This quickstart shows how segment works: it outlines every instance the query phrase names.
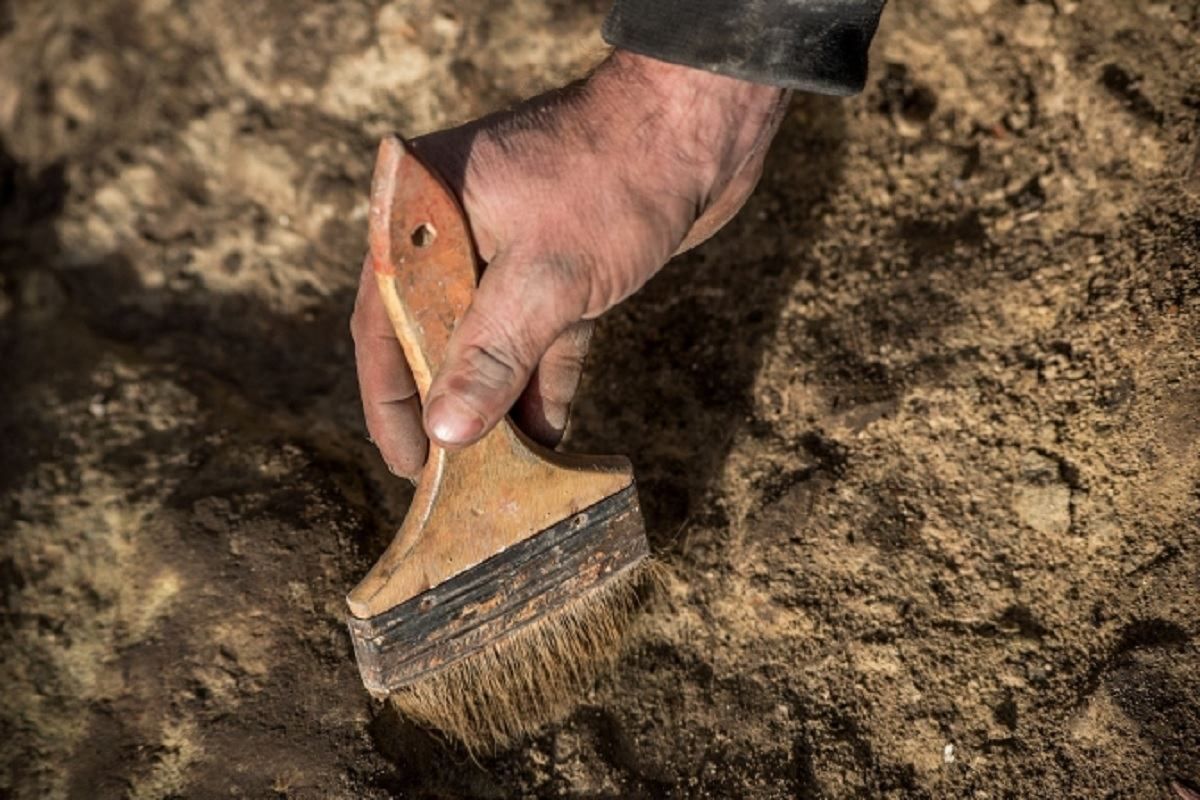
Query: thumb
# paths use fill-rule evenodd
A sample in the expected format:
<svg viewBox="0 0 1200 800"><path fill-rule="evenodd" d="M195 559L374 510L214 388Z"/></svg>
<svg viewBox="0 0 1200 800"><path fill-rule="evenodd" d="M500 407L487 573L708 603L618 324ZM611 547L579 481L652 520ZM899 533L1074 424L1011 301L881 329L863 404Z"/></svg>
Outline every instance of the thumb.
<svg viewBox="0 0 1200 800"><path fill-rule="evenodd" d="M424 417L426 431L435 443L451 448L469 445L490 431L514 405L545 353L565 330L584 316L590 285L583 263L575 258L543 258L517 260L502 253L487 267L471 305L450 337L445 358L429 390Z"/></svg>

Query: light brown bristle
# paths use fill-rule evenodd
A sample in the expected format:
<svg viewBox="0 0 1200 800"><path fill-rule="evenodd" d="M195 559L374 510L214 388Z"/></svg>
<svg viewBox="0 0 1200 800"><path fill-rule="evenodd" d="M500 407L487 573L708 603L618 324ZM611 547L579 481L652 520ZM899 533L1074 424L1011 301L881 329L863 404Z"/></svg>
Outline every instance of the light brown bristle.
<svg viewBox="0 0 1200 800"><path fill-rule="evenodd" d="M566 716L599 676L612 669L619 657L638 609L662 582L661 565L647 558L614 579L530 624L516 630L502 640L434 674L393 692L389 697L399 711L415 721L449 735L475 754L497 751Z"/></svg>

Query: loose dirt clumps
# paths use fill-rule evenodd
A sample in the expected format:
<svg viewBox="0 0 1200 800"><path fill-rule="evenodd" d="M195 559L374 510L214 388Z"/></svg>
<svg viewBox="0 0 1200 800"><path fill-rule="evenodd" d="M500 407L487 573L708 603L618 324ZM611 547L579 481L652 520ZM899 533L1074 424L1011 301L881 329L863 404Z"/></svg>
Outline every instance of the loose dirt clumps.
<svg viewBox="0 0 1200 800"><path fill-rule="evenodd" d="M343 623L343 595L385 546L411 492L388 474L362 433L347 326L365 234L366 190L376 140L393 128L411 135L468 118L579 74L602 55L599 3L263 2L122 0L51 4L0 3L0 597L5 614L0 705L0 794L15 797L1160 797L1200 779L1200 15L1191 4L936 0L887 8L866 93L851 100L797 97L754 199L721 235L675 263L600 325L568 447L632 455L655 550L671 573L629 653L566 723L491 759L475 761L371 701L359 684Z"/></svg>

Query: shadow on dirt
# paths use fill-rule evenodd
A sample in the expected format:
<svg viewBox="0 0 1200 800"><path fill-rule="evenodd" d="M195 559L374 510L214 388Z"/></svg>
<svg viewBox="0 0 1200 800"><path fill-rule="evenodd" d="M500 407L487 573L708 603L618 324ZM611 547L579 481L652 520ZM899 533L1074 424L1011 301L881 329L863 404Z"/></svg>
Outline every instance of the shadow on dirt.
<svg viewBox="0 0 1200 800"><path fill-rule="evenodd" d="M38 428L39 409L27 408L32 386L49 382L72 393L88 391L88 374L101 350L118 350L135 361L153 363L201 397L216 426L268 431L308 444L359 477L379 525L362 544L369 555L383 550L412 492L406 481L382 480L384 472L360 425L347 320L353 305L353 290L334 291L303 315L284 314L254 295L214 293L183 281L159 288L148 288L132 265L117 252L98 263L78 263L57 241L55 223L69 189L59 164L33 174L0 146L0 288L11 311L0 322L0 348L9 376L0 386L0 433L9 444L0 473L1 489L40 462L65 457L71 443ZM311 417L332 410L320 434L314 434Z"/></svg>
<svg viewBox="0 0 1200 800"><path fill-rule="evenodd" d="M53 449L47 457L63 457L69 454L69 444L58 440L51 431L16 412L22 405L24 381L29 377L22 370L22 351L30 345L21 335L22 317L35 319L53 314L62 297L54 281L27 277L34 274L31 264L38 262L57 249L52 222L61 211L67 190L63 166L59 163L34 173L11 155L0 138L0 298L4 312L0 317L0 359L5 365L6 377L0 384L0 440L5 442L4 457L0 462L0 492L7 492L17 478L31 468L36 442Z"/></svg>
<svg viewBox="0 0 1200 800"><path fill-rule="evenodd" d="M758 194L786 210L787 220L805 220L796 227L781 218L775 253L733 265L709 253L721 251L722 241L743 241L751 235L753 205L723 230L714 242L676 260L602 324L589 359L587 378L576 411L573 446L585 450L613 449L628 453L634 461L652 544L658 552L673 548L681 528L690 521L719 528L725 522L720 507L708 501L739 427L747 423L753 406L752 385L790 289L810 268L807 253L818 220L813 214L840 180L845 121L843 107L836 99L802 95L796 99L766 165ZM789 180L793 175L807 175L803 183Z"/></svg>

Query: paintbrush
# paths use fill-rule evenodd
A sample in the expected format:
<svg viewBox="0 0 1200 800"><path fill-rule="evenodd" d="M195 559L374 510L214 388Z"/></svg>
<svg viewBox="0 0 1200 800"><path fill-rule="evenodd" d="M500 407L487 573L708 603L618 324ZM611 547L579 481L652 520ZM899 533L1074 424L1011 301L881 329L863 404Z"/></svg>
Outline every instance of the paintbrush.
<svg viewBox="0 0 1200 800"><path fill-rule="evenodd" d="M432 444L409 510L393 542L348 598L350 631L364 685L376 697L388 696L404 714L457 738L472 750L494 750L562 716L614 661L653 575L631 464L622 456L579 456L552 451L534 443L506 418L481 441L453 452ZM424 400L455 325L470 304L477 281L477 264L468 222L452 191L396 135L380 145L372 184L369 229L370 258L385 306Z"/></svg>

